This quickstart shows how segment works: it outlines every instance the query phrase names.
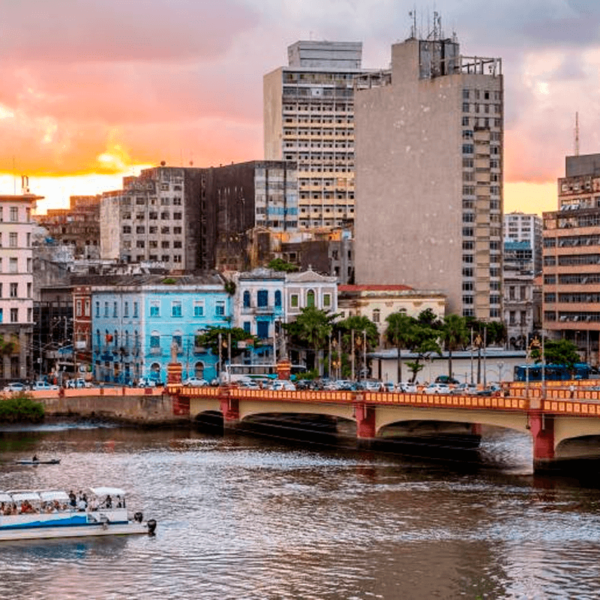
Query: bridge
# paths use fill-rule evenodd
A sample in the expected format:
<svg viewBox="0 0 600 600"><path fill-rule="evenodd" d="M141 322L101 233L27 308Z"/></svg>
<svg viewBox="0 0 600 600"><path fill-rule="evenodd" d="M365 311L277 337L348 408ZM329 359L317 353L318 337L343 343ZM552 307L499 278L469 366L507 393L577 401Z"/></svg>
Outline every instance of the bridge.
<svg viewBox="0 0 600 600"><path fill-rule="evenodd" d="M164 390L172 397L174 416L194 419L206 413L220 413L225 428L234 428L240 423L262 415L323 415L355 423L358 445L369 445L377 440L390 439L398 429L420 433L431 438L460 432L480 438L481 426L486 425L515 430L532 437L534 470L546 470L567 459L600 457L600 437L597 441L592 436L600 436L600 391L593 389L592 382L548 382L543 387L539 384L508 384L502 394L491 396L413 393L324 391L288 391L254 390L233 387L203 388L184 387L179 383L170 382Z"/></svg>

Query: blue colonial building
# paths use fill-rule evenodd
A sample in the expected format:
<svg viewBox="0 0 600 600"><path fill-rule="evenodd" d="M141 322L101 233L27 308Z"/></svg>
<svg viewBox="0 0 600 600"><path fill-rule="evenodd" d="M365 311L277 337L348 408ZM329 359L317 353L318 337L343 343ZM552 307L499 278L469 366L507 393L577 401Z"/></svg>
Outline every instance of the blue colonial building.
<svg viewBox="0 0 600 600"><path fill-rule="evenodd" d="M219 358L208 349L199 345L198 336L211 327L230 327L232 314L231 297L225 290L223 279L216 273L190 276L164 276L148 275L119 278L108 285L96 285L91 288L92 320L91 326L93 371L95 379L101 382L128 384L145 377L160 382L166 382L167 366L173 355L183 368L183 378L195 376L210 380L217 376Z"/></svg>

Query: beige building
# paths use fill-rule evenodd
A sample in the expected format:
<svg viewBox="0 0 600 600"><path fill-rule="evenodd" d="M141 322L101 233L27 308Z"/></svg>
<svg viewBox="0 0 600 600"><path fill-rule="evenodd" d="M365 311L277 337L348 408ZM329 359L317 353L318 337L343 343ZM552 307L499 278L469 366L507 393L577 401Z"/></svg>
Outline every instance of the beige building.
<svg viewBox="0 0 600 600"><path fill-rule="evenodd" d="M543 328L557 337L565 337L577 344L584 360L598 365L598 344L600 329L600 154L566 157L566 176L558 180L558 211L543 213Z"/></svg>
<svg viewBox="0 0 600 600"><path fill-rule="evenodd" d="M421 41L414 38L392 46L391 71L360 77L355 94L356 172L355 268L357 284L406 284L418 289L438 289L448 296L448 312L495 321L502 317L503 111L503 82L500 59L461 56L458 42L440 37Z"/></svg>
<svg viewBox="0 0 600 600"><path fill-rule="evenodd" d="M446 298L441 292L416 290L405 285L339 285L338 290L338 312L343 320L352 316L363 316L368 318L377 326L381 343L387 326L387 317L393 313L404 312L411 317L416 317L425 310L431 309L438 319L443 319L445 312Z"/></svg>
<svg viewBox="0 0 600 600"><path fill-rule="evenodd" d="M339 226L354 219L354 78L361 73L362 44L350 42L299 41L288 48L289 64L264 76L264 147L266 160L283 160L298 163L299 206L298 225L301 229Z"/></svg>
<svg viewBox="0 0 600 600"><path fill-rule="evenodd" d="M32 358L35 352L32 336L34 322L33 309L33 276L32 233L35 224L32 217L32 211L40 197L30 193L27 187L27 178L24 178L22 195L0 195L0 335L4 343L13 342L12 352L2 353L0 361L0 381L29 378L33 371Z"/></svg>

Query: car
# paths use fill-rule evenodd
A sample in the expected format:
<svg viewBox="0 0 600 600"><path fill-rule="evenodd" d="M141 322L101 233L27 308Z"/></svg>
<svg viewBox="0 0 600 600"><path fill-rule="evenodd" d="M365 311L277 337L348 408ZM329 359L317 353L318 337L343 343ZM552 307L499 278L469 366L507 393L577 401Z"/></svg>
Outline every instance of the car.
<svg viewBox="0 0 600 600"><path fill-rule="evenodd" d="M296 391L296 387L294 383L288 380L275 380L270 387L271 390L276 391Z"/></svg>
<svg viewBox="0 0 600 600"><path fill-rule="evenodd" d="M441 375L437 377L436 376L435 383L442 383L448 385L458 385L460 382L456 379L447 375Z"/></svg>
<svg viewBox="0 0 600 600"><path fill-rule="evenodd" d="M240 380L238 383L239 390L240 389L258 390L262 389L260 383L254 380Z"/></svg>
<svg viewBox="0 0 600 600"><path fill-rule="evenodd" d="M405 393L417 393L418 390L416 384L408 382L401 382L397 384L396 389L398 392Z"/></svg>
<svg viewBox="0 0 600 600"><path fill-rule="evenodd" d="M453 389L451 391L452 394L461 395L471 395L476 394L478 390L477 385L470 383L460 383Z"/></svg>
<svg viewBox="0 0 600 600"><path fill-rule="evenodd" d="M67 381L66 386L67 388L78 389L88 388L92 387L90 382L89 382L82 378L77 378L75 379L71 379Z"/></svg>
<svg viewBox="0 0 600 600"><path fill-rule="evenodd" d="M383 382L381 387L381 391L387 392L391 392L395 391L395 385L391 382Z"/></svg>
<svg viewBox="0 0 600 600"><path fill-rule="evenodd" d="M374 380L364 380L360 382L359 381L361 389L372 392L376 392L381 391L382 387L382 382Z"/></svg>
<svg viewBox="0 0 600 600"><path fill-rule="evenodd" d="M32 386L32 390L35 391L42 391L59 390L59 386L54 384L51 384L45 381L36 381Z"/></svg>
<svg viewBox="0 0 600 600"><path fill-rule="evenodd" d="M209 385L207 380L201 378L195 377L188 377L183 383L184 386L195 387L205 387Z"/></svg>
<svg viewBox="0 0 600 600"><path fill-rule="evenodd" d="M22 382L11 382L3 388L3 392L10 393L20 393L28 390L30 386L28 386Z"/></svg>
<svg viewBox="0 0 600 600"><path fill-rule="evenodd" d="M157 381L153 379L146 377L141 377L137 383L137 387L156 387L157 385Z"/></svg>
<svg viewBox="0 0 600 600"><path fill-rule="evenodd" d="M434 383L436 382L430 384L424 389L424 393L429 394L450 394L450 388L447 384L443 383Z"/></svg>

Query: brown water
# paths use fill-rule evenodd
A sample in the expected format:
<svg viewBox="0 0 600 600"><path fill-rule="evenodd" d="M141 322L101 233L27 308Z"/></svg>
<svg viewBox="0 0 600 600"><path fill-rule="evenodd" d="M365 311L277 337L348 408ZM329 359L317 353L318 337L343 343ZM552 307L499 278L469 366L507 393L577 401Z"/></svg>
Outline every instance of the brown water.
<svg viewBox="0 0 600 600"><path fill-rule="evenodd" d="M532 598L600 598L600 488L561 478L534 478L530 472L531 451L527 438L503 433L486 437L480 455L467 463L402 458L247 437L221 437L186 431L145 431L64 425L0 433L0 489L80 488L96 485L122 486L130 491L129 506L158 520L157 536L1 544L0 598L78 598L325 599ZM61 458L60 466L19 467L11 461L33 455Z"/></svg>

